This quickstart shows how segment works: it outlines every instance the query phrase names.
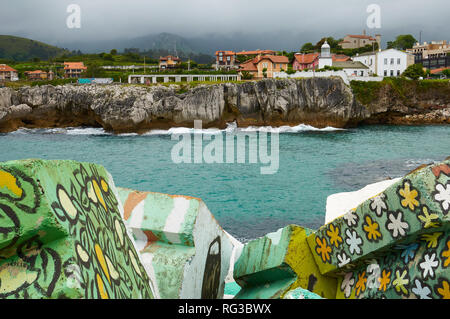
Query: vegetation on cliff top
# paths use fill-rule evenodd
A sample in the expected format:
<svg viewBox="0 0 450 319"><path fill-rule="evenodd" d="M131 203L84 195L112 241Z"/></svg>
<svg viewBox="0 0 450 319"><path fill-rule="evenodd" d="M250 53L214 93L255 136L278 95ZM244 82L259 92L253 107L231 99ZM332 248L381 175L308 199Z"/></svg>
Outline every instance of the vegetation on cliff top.
<svg viewBox="0 0 450 319"><path fill-rule="evenodd" d="M412 103L416 99L430 99L448 96L450 96L450 80L411 80L404 78L399 78L389 77L380 82L351 81L350 85L353 93L358 101L364 105L367 106L377 101L388 93L392 99L399 99L406 104Z"/></svg>

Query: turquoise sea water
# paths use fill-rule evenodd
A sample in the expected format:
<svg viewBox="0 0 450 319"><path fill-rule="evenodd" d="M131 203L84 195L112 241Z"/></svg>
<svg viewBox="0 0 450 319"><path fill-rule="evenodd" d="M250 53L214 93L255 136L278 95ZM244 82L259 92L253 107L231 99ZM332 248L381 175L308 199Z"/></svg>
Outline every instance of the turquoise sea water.
<svg viewBox="0 0 450 319"><path fill-rule="evenodd" d="M306 129L296 133L284 133L279 135L279 171L273 175L260 175L260 164L174 164L171 159L171 149L176 144L167 133L155 134L143 136L106 134L100 129L87 128L83 129L21 130L7 134L0 134L0 161L31 158L54 159L69 159L92 162L104 165L113 176L117 186L141 190L194 196L202 198L225 230L242 240L258 237L292 223L316 229L324 223L327 196L339 192L352 191L388 177L400 177L421 164L444 160L450 153L450 126L369 126L341 131L331 130L319 131Z"/></svg>

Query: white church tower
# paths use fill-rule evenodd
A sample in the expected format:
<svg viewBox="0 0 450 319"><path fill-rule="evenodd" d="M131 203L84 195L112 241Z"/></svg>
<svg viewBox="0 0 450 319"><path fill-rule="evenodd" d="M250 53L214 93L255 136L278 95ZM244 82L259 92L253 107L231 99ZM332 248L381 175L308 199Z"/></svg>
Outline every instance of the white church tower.
<svg viewBox="0 0 450 319"><path fill-rule="evenodd" d="M332 59L330 45L325 41L321 48L321 53L319 59L319 69L321 69L325 67L326 66L332 66Z"/></svg>

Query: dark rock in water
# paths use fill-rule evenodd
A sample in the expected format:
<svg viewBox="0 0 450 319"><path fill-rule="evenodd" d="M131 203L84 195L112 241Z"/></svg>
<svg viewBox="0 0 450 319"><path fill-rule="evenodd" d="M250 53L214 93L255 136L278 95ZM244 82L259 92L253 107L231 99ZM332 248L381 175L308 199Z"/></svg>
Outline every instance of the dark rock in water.
<svg viewBox="0 0 450 319"><path fill-rule="evenodd" d="M357 163L347 163L325 173L330 176L336 187L342 188L346 191L352 191L363 188L369 184L380 182L387 179L391 179L405 176L427 165L437 163L437 160L429 159L419 159L415 160L407 159L397 159L393 160L381 160Z"/></svg>

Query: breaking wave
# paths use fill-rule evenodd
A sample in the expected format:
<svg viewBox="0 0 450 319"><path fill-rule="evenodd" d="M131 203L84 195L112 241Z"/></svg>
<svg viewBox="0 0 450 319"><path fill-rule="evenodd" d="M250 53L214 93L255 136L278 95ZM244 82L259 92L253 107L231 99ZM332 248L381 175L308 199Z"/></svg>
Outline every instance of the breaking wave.
<svg viewBox="0 0 450 319"><path fill-rule="evenodd" d="M334 127L318 128L308 125L302 124L295 126L283 126L279 127L265 126L251 126L243 128L237 127L236 122L228 123L225 129L210 128L206 129L199 129L183 127L176 127L165 130L157 129L148 131L140 136L162 135L183 134L194 134L215 135L224 133L255 132L280 133L290 133L317 132L326 132L345 131L345 129L335 128ZM83 127L70 127L66 128L59 128L37 129L21 128L8 134L16 135L35 134L39 135L46 134L85 135L90 135L94 136L99 135L115 135L112 133L106 132L103 128ZM124 133L122 134L117 134L117 136L139 136L137 133Z"/></svg>

